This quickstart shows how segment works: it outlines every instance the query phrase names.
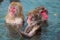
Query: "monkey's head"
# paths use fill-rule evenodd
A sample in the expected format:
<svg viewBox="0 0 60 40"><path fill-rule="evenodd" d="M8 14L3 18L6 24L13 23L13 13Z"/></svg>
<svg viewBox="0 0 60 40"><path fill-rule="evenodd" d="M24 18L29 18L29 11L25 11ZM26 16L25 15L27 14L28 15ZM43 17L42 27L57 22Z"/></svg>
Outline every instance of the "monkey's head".
<svg viewBox="0 0 60 40"><path fill-rule="evenodd" d="M8 12L9 13L12 15L17 15L21 13L22 13L22 7L20 3L16 2L13 2L9 5Z"/></svg>
<svg viewBox="0 0 60 40"><path fill-rule="evenodd" d="M40 6L34 9L37 10L39 12L46 10L47 9L43 6Z"/></svg>

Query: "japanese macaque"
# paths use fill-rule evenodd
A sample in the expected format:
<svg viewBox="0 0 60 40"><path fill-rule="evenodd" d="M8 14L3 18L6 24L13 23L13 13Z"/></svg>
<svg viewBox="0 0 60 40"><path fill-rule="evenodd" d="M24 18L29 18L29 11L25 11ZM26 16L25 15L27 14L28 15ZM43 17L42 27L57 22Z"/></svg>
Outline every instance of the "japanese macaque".
<svg viewBox="0 0 60 40"><path fill-rule="evenodd" d="M16 30L22 27L24 23L24 16L22 12L23 10L22 11L22 7L21 3L17 2L13 2L9 5L8 10L8 14L6 16L5 21L7 25L11 25L13 29L17 29Z"/></svg>
<svg viewBox="0 0 60 40"><path fill-rule="evenodd" d="M25 29L25 31L24 32L20 31L21 34L26 37L30 37L29 38L34 36L37 32L37 29L38 31L41 27L40 26L41 20L41 16L39 20L38 19L37 11L33 10L29 12L28 15L27 21L28 25ZM40 23L39 24L39 22L40 22Z"/></svg>
<svg viewBox="0 0 60 40"><path fill-rule="evenodd" d="M42 17L42 21L45 21L45 23L48 19L48 12L46 8L42 6L38 7L34 9L39 12L39 13Z"/></svg>
<svg viewBox="0 0 60 40"><path fill-rule="evenodd" d="M22 35L26 36L27 37L32 37L33 36L38 32L41 30L41 26L42 26L44 21L47 21L48 17L47 13L48 15L47 11L48 12L45 8L41 6L42 7L38 7L28 13L28 17L27 20L28 26L26 27L24 32L20 31ZM38 31L38 30L39 30L39 31Z"/></svg>

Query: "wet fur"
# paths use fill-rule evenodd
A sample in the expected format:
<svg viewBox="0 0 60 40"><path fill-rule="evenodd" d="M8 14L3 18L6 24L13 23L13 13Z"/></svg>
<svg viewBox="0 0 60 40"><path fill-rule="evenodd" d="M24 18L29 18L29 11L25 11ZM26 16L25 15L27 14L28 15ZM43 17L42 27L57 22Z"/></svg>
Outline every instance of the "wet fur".
<svg viewBox="0 0 60 40"><path fill-rule="evenodd" d="M18 2L13 2L9 5L8 10L6 17L5 17L5 23L8 29L9 29L9 31L13 32L15 30L15 32L18 32L18 29L21 29L22 26L23 26L24 23L24 16L23 14L22 11L24 11L22 10L22 6L21 3ZM17 6L19 11L17 14L17 16L16 16L17 18L22 18L23 21L23 24L22 25L18 25L18 26L16 24L10 24L10 23L7 23L7 19L9 22L12 22L12 21L10 21L10 20L13 20L14 22L15 16L11 16L9 12L9 7L11 7L11 6ZM9 20L9 19L11 19Z"/></svg>
<svg viewBox="0 0 60 40"><path fill-rule="evenodd" d="M47 21L46 19L46 21L42 21L42 16L40 15L41 18L38 18L34 17L38 20L36 21L41 20L41 21L36 24L40 26L37 30L36 29L34 33L36 33L31 36L30 37L35 36L33 35L37 35L35 34L41 32L41 28L44 24L45 23L46 25ZM45 8L43 7L37 7L37 8L33 10L28 13L28 16L31 14L37 15L37 12L38 14L40 10L45 10ZM28 32L32 31L32 29L36 26L34 25L34 26L27 27L29 26L27 26L24 32L26 32L24 33L20 33L26 37L27 36L28 37L30 36L26 35L24 34L26 33L30 33ZM47 14L48 16L48 12L47 10Z"/></svg>
<svg viewBox="0 0 60 40"><path fill-rule="evenodd" d="M33 26L28 26L26 27L24 32L21 32L22 35L29 38L33 37L35 35L40 31L41 33L41 26L40 26L41 20L40 23L37 23ZM37 14L38 12L34 10L33 10L29 12L28 15L29 16L31 14L35 15L34 16L35 21L39 22L37 21L42 19L40 18L42 17L38 18ZM32 36L31 36L27 35L30 33L29 32L33 31L34 30L34 32L33 32ZM33 28L35 28L35 27L37 28L39 29L33 30L35 29ZM37 25L38 25L37 27L36 25ZM39 26L39 28L38 28L38 26ZM29 24L28 23L28 25L29 25ZM25 34L26 33L28 34Z"/></svg>

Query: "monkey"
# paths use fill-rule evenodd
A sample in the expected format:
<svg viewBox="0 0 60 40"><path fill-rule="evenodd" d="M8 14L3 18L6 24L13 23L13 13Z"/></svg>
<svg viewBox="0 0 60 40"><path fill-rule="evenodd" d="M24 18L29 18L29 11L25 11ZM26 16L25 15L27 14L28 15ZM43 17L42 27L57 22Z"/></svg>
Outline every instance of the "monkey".
<svg viewBox="0 0 60 40"><path fill-rule="evenodd" d="M34 36L37 32L40 28L41 29L40 25L38 23L38 18L37 11L33 10L29 12L28 11L28 15L27 22L28 24L26 28L25 27L25 31L21 31L20 29L20 33L24 36L30 38ZM39 22L40 20L40 22L41 24L41 20L40 19L42 18L40 17Z"/></svg>
<svg viewBox="0 0 60 40"><path fill-rule="evenodd" d="M42 19L43 23L47 23L48 17L48 10L43 6L38 6L40 7L36 7L35 10L39 12L37 13L42 16Z"/></svg>
<svg viewBox="0 0 60 40"><path fill-rule="evenodd" d="M25 31L23 32L21 31L20 32L22 35L30 38L30 37L33 37L36 33L39 32L43 24L44 21L47 21L48 18L48 11L44 7L41 6L41 7L38 7L28 13L28 18L27 19L28 26L25 28ZM46 15L47 16L47 19L46 20L44 19ZM45 14L42 14L42 13L45 13ZM44 15L44 16L43 15ZM33 16L33 17L32 17ZM44 18L43 17L44 17ZM32 19L33 18L33 19ZM37 21L37 22L36 22Z"/></svg>
<svg viewBox="0 0 60 40"><path fill-rule="evenodd" d="M17 2L11 2L8 8L7 14L5 18L5 22L7 26L8 29L9 27L10 32L12 30L13 32L13 30L17 32L18 32L18 29L22 29L21 28L24 24L24 20L23 9L21 3ZM11 29L10 30L10 28L11 28Z"/></svg>

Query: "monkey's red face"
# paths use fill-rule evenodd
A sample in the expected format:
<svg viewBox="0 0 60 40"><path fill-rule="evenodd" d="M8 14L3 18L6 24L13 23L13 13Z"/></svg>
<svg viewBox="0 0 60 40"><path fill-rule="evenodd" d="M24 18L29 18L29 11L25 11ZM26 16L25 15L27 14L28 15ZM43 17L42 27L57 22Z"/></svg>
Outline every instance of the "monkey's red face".
<svg viewBox="0 0 60 40"><path fill-rule="evenodd" d="M43 10L39 12L42 16L42 20L47 20L48 18L48 16L46 10Z"/></svg>
<svg viewBox="0 0 60 40"><path fill-rule="evenodd" d="M9 9L10 14L13 15L16 13L16 7L15 6L11 6Z"/></svg>

